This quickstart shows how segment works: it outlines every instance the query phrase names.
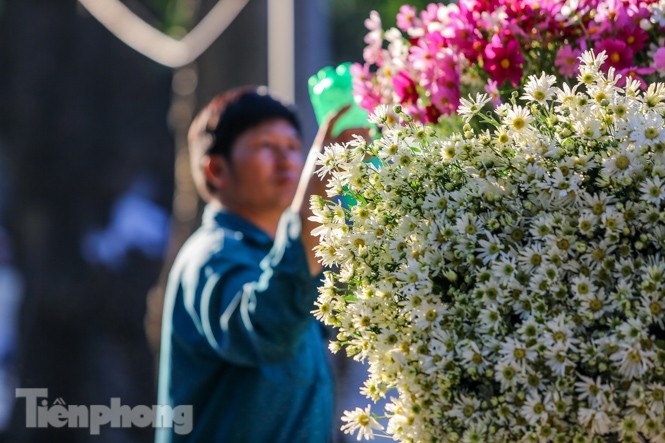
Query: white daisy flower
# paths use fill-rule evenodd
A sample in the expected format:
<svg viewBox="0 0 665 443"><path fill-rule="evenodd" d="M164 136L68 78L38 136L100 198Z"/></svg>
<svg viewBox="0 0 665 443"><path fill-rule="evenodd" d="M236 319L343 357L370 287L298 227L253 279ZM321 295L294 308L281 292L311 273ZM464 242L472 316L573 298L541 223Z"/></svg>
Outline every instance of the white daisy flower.
<svg viewBox="0 0 665 443"><path fill-rule="evenodd" d="M522 371L524 371L529 364L535 359L537 355L536 350L530 347L514 338L509 337L502 343L500 351L501 356L501 362L511 366L514 365Z"/></svg>
<svg viewBox="0 0 665 443"><path fill-rule="evenodd" d="M490 102L490 98L487 94L483 93L476 93L475 97L469 96L469 98L460 98L460 105L456 113L466 121L469 121L471 117L478 113L486 104Z"/></svg>
<svg viewBox="0 0 665 443"><path fill-rule="evenodd" d="M503 244L498 238L491 234L486 234L486 239L478 239L478 248L476 248L476 252L478 253L478 257L482 260L485 265L496 259L499 255L503 247Z"/></svg>
<svg viewBox="0 0 665 443"><path fill-rule="evenodd" d="M564 83L561 88L555 88L554 92L556 96L556 101L560 103L562 107L563 106L567 106L574 103L577 95L577 89L578 85L574 85L572 88L567 84Z"/></svg>
<svg viewBox="0 0 665 443"><path fill-rule="evenodd" d="M605 410L588 408L580 408L578 412L578 421L584 428L597 435L604 435L609 433L612 422Z"/></svg>
<svg viewBox="0 0 665 443"><path fill-rule="evenodd" d="M647 387L646 395L650 406L650 411L658 416L662 416L665 411L665 384L661 383L650 383Z"/></svg>
<svg viewBox="0 0 665 443"><path fill-rule="evenodd" d="M353 411L344 411L344 416L340 419L347 424L342 425L340 429L346 434L353 434L358 432L357 440L359 441L364 438L366 440L374 439L374 430L383 430L383 426L371 415L371 405L368 405L364 410L358 407Z"/></svg>
<svg viewBox="0 0 665 443"><path fill-rule="evenodd" d="M607 59L607 55L605 51L602 51L598 54L595 55L593 51L588 50L583 52L579 58L581 62L580 70L589 70L595 73L599 72L601 67Z"/></svg>
<svg viewBox="0 0 665 443"><path fill-rule="evenodd" d="M537 423L543 423L547 421L549 414L541 396L537 392L533 392L528 394L523 406L520 409L520 413L531 426Z"/></svg>
<svg viewBox="0 0 665 443"><path fill-rule="evenodd" d="M553 373L560 377L564 377L569 369L575 366L574 362L570 358L571 351L565 343L558 342L546 348L543 354L547 365Z"/></svg>
<svg viewBox="0 0 665 443"><path fill-rule="evenodd" d="M509 362L502 361L496 364L494 370L495 380L499 382L503 391L506 391L515 386L517 378L517 375L520 370L517 365Z"/></svg>
<svg viewBox="0 0 665 443"><path fill-rule="evenodd" d="M556 92L556 90L553 86L556 81L556 77L553 75L548 75L543 72L539 78L534 75L529 76L524 87L524 94L520 97L525 100L538 102L539 103L543 103L551 98Z"/></svg>
<svg viewBox="0 0 665 443"><path fill-rule="evenodd" d="M528 109L528 108L517 105L508 109L506 115L503 119L503 123L507 129L509 134L513 134L529 130L529 126L533 121L533 117Z"/></svg>
<svg viewBox="0 0 665 443"><path fill-rule="evenodd" d="M531 76L522 89L526 105L517 96L485 114L488 95L478 94L462 99L459 114L469 126L448 136L445 117L436 124L422 123L426 116L408 113L428 104L426 99L394 109L399 121L381 107L373 118L382 128L382 136L371 142L356 140L343 149L334 146L318 160L331 178L326 198L311 201L320 244L315 250L321 262L332 267L311 313L338 331L331 347L367 362L369 369L362 393L374 400L385 399L386 435L397 441L548 441L566 443L576 434L591 441L610 432L634 441L640 438L665 443L665 426L660 419L665 406L665 390L661 370L664 355L653 332L665 324L665 259L661 258L665 237L664 193L665 175L665 85L649 85L645 92L633 78L622 79L616 70L603 66L608 54L583 53L577 84L554 86L552 75ZM371 86L388 96L394 92L393 77L408 65L404 60L410 43L393 30L388 32L389 48L375 54L385 57ZM367 439L379 432L371 426L369 408L346 414L345 429ZM427 10L432 29L442 30L453 12L444 4ZM343 192L357 201L343 206L334 202L333 192ZM381 161L379 167L363 162L368 153ZM498 24L500 15L487 18ZM414 13L414 23L423 18Z"/></svg>
<svg viewBox="0 0 665 443"><path fill-rule="evenodd" d="M655 352L651 350L643 349L639 343L635 343L632 347L625 343L619 343L619 350L615 352L610 356L610 360L619 366L619 372L625 379L634 379L643 376L646 371L654 365Z"/></svg>
<svg viewBox="0 0 665 443"><path fill-rule="evenodd" d="M665 198L665 184L661 178L662 177L652 177L646 178L644 182L640 186L641 196L643 200L656 205L660 204Z"/></svg>
<svg viewBox="0 0 665 443"><path fill-rule="evenodd" d="M594 407L607 405L611 389L609 385L602 382L599 376L594 379L587 376L579 374L578 377L579 381L575 382L575 390L578 394L578 398L581 402L585 401L589 406Z"/></svg>

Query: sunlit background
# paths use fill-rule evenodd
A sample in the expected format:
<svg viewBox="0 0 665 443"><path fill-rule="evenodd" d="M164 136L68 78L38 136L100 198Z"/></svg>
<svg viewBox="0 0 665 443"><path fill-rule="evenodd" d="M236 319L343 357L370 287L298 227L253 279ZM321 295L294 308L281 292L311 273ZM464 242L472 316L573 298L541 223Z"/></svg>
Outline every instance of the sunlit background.
<svg viewBox="0 0 665 443"><path fill-rule="evenodd" d="M48 388L48 401L76 405L108 404L114 396L127 405L152 405L155 401L155 364L163 279L176 250L198 222L200 204L191 186L183 136L194 112L218 91L243 84L267 84L280 95L294 100L304 122L306 140L310 142L317 127L307 93L307 78L325 66L362 61L364 22L373 8L379 10L387 26L392 25L401 2L358 0L152 0L0 0L0 443L41 442L152 442L152 428L104 428L99 436L91 436L88 429L26 428L26 402L15 400L14 388ZM102 24L105 14L113 16L112 4L123 6L138 22L154 27L131 48L131 20ZM194 31L204 18L219 20L202 37ZM341 396L354 395L353 380L342 384ZM341 377L351 372L337 364ZM413 4L421 9L427 2L414 0Z"/></svg>

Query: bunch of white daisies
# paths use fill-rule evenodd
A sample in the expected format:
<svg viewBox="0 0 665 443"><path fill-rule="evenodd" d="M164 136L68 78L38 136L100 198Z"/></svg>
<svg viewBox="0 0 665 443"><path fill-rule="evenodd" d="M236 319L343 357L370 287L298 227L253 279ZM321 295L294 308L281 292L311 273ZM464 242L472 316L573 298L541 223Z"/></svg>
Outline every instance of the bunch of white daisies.
<svg viewBox="0 0 665 443"><path fill-rule="evenodd" d="M314 313L319 320L338 329L337 339L330 346L368 364L368 377L361 392L373 401L387 397L385 412L373 414L370 406L346 413L344 430L369 439L378 434L409 442L566 442L665 442L665 163L665 84L651 84L645 91L631 79L620 89L613 69L601 70L606 54L584 53L576 86L556 86L552 76L530 77L524 95L490 113L484 110L486 95L463 101L459 113L466 121L464 133L443 137L434 126L415 123L397 109L402 121L392 121L393 110L378 108L371 120L383 127L382 138L368 144L359 139L346 146L332 145L319 157L320 174L330 174L329 199L312 199L320 245L316 251L322 262L335 270L327 272ZM331 196L343 194L353 201L345 205Z"/></svg>

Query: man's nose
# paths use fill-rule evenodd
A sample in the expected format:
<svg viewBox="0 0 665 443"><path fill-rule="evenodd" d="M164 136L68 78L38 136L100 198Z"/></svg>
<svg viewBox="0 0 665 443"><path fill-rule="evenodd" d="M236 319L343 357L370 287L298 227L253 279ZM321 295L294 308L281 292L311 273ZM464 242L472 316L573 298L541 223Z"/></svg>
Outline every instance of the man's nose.
<svg viewBox="0 0 665 443"><path fill-rule="evenodd" d="M275 157L279 163L293 163L293 150L288 146L274 146L273 150Z"/></svg>

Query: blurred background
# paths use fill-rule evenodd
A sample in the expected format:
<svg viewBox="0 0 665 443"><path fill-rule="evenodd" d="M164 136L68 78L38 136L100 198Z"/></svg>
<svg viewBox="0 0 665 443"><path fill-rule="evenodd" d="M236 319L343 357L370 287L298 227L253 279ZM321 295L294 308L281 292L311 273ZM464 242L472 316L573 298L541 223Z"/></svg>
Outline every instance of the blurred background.
<svg viewBox="0 0 665 443"><path fill-rule="evenodd" d="M222 3L237 5L237 14L219 22L218 31L191 61L167 63L133 49L77 0L0 0L0 443L43 442L151 442L152 428L102 429L100 436L90 436L88 429L27 429L25 399L15 400L14 388L47 388L49 406L56 398L70 405L109 405L111 397L119 397L125 406L155 404L155 363L163 280L178 246L198 223L200 204L191 184L183 137L194 113L219 91L244 84L267 84L285 98L294 100L303 120L307 146L317 129L308 96L307 79L323 66L362 61L364 22L372 9L380 11L385 27L393 25L401 1L327 0L159 0L87 0L88 4L116 3L177 42ZM420 9L425 1L412 1Z"/></svg>

